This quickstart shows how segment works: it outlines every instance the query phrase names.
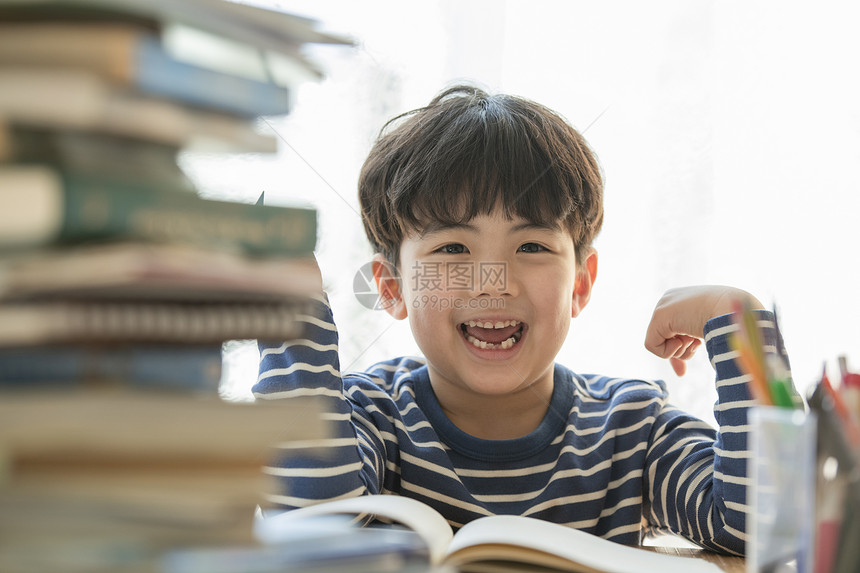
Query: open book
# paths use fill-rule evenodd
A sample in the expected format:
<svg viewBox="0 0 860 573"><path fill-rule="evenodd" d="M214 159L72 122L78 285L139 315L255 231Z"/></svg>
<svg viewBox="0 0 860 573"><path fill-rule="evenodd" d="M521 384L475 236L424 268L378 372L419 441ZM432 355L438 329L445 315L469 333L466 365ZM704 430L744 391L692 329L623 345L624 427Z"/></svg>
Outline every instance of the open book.
<svg viewBox="0 0 860 573"><path fill-rule="evenodd" d="M258 524L258 537L269 537L280 526L295 525L296 520L331 514L371 515L400 523L421 536L427 544L432 565L449 565L465 572L559 571L573 573L638 573L644 571L658 571L662 573L717 573L721 571L716 565L699 559L657 553L642 549L618 544L579 530L529 517L505 515L483 517L466 524L455 535L444 517L431 507L414 499L392 495L371 495L323 503L264 518Z"/></svg>

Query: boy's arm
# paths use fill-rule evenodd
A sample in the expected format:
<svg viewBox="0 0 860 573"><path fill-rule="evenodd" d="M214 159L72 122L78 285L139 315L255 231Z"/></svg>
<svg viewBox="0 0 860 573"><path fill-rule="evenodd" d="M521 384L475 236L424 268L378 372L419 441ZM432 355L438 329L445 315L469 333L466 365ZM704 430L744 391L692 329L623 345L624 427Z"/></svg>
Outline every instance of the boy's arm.
<svg viewBox="0 0 860 573"><path fill-rule="evenodd" d="M716 371L718 401L714 412L720 430L715 435L704 423L674 408L665 407L657 419L648 454L648 519L711 549L742 554L746 538L746 516L748 509L746 498L748 449L747 444L747 410L753 403L747 388L747 376L738 369L728 345L728 334L736 329L730 313L708 318L711 313L730 312L737 297L747 297L753 307L763 336L766 352L778 352L773 314L763 309L756 299L743 291L718 287L695 287L668 292L655 311L655 320L649 329L650 338L646 344L652 352L661 347L654 342L661 336L665 342L662 356L676 359L678 363L690 357L701 342L687 346L685 337L691 337L697 320L706 320L702 327L709 357ZM673 343L670 333L677 337Z"/></svg>
<svg viewBox="0 0 860 573"><path fill-rule="evenodd" d="M287 399L293 396L317 395L326 397L331 403L328 416L333 426L332 437L307 443L277 443L277 429L272 429L277 455L263 471L276 477L277 490L266 496L278 508L297 508L328 500L380 492L385 456L384 445L374 434L353 423L353 410L358 407L345 397L338 355L338 335L327 299L322 295L315 303L314 312L299 318L305 325L305 338L281 343L258 342L260 353L259 379L252 389L257 400Z"/></svg>

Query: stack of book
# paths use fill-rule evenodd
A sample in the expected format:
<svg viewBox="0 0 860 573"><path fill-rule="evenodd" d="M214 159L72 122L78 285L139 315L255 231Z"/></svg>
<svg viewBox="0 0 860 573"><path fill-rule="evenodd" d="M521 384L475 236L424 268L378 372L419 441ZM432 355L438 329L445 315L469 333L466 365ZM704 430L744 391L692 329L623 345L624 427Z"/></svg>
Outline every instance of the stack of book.
<svg viewBox="0 0 860 573"><path fill-rule="evenodd" d="M9 573L45 571L60 572L160 572L173 552L231 547L255 547L253 522L256 506L265 504L262 493L271 487L261 469L280 444L316 440L327 435L320 404L311 398L264 403L222 401L211 397L115 389L111 391L4 392L0 402L0 436L4 464L0 486L0 572Z"/></svg>
<svg viewBox="0 0 860 573"><path fill-rule="evenodd" d="M190 149L230 152L275 152L276 136L256 131L256 117L289 113L292 82L319 74L301 55L300 47L307 42L346 42L317 32L310 20L221 0L0 0L0 261L0 571L157 571L159 556L174 547L250 542L252 514L265 488L261 468L277 443L325 436L318 402L232 403L219 398L222 343L238 339L290 340L302 335L300 316L322 284L312 254L316 241L316 214L312 209L204 200L176 163L178 152ZM257 73L247 61L264 62Z"/></svg>

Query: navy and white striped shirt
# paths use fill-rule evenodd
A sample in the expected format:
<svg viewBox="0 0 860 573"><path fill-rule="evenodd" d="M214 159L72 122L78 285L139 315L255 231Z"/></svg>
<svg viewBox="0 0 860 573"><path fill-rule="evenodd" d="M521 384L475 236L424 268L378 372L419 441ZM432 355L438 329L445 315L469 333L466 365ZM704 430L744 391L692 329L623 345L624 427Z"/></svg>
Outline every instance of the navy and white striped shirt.
<svg viewBox="0 0 860 573"><path fill-rule="evenodd" d="M638 545L644 520L654 527L671 530L707 548L743 554L746 516L747 408L752 403L746 386L747 376L739 373L727 344L727 334L735 329L730 314L710 320L704 330L705 345L717 376L718 403L714 412L721 431L670 405L664 382L577 374L558 364L554 366L554 390L548 411L537 429L522 438L486 441L462 432L444 415L430 384L427 369L420 358L400 358L379 363L366 372L342 374L339 370L338 337L329 306L320 302L320 318L307 316L307 338L282 344L261 344L260 377L253 390L257 399L277 399L314 394L332 398L331 418L337 426L336 436L321 443L282 444L279 457L265 470L278 478L279 490L268 497L278 507L295 508L333 499L386 492L415 498L437 509L455 529L480 516L499 514L526 515L577 528L623 544ZM775 351L772 313L756 311L770 351ZM323 446L330 455L320 458L309 446Z"/></svg>

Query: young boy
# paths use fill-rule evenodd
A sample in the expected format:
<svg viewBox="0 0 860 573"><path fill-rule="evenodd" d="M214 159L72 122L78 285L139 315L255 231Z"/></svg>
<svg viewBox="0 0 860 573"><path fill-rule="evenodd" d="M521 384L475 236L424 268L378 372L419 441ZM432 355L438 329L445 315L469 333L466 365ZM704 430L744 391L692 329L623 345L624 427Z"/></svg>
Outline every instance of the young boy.
<svg viewBox="0 0 860 573"><path fill-rule="evenodd" d="M271 473L282 478L283 489L270 499L286 509L362 494L389 493L417 498L441 512L455 529L484 514L521 514L567 525L625 544L639 544L643 520L720 552L743 553L745 535L746 411L751 396L727 349L733 301L743 297L758 310L763 305L748 293L727 287L696 287L670 291L659 301L646 335L646 348L671 362L679 375L703 339L715 369L719 402L715 410L720 432L669 404L664 382L578 374L554 362L571 323L588 303L597 272L597 253L591 245L602 224L602 179L596 159L581 135L553 111L525 99L459 86L444 91L426 107L395 118L369 154L360 177L359 192L365 229L375 251L374 272L383 306L395 319L407 319L425 359L402 358L385 361L362 373L340 373L337 334L328 305L320 303L322 319L308 321L308 339L277 345L261 344L261 373L253 392L260 400L318 393L333 398L338 435L325 444L333 454L326 462L287 446ZM771 314L760 309L758 318L770 343L776 339Z"/></svg>

